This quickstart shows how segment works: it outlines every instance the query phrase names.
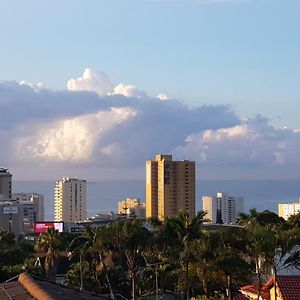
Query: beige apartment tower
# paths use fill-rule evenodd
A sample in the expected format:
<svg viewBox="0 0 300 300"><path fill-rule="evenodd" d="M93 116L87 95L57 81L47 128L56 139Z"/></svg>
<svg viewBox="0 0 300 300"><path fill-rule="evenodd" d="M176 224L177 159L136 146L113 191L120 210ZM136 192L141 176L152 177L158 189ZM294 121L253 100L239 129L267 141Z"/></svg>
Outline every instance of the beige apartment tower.
<svg viewBox="0 0 300 300"><path fill-rule="evenodd" d="M149 160L146 161L146 218L157 218L161 220L167 217L171 217L176 216L179 212L184 211L188 212L190 216L195 216L195 162L186 160L178 161L172 161L172 155L166 155L158 154L155 161Z"/></svg>
<svg viewBox="0 0 300 300"><path fill-rule="evenodd" d="M64 177L64 179L56 182L55 193L54 221L76 222L85 220L87 216L86 211L86 180L81 180L77 178Z"/></svg>

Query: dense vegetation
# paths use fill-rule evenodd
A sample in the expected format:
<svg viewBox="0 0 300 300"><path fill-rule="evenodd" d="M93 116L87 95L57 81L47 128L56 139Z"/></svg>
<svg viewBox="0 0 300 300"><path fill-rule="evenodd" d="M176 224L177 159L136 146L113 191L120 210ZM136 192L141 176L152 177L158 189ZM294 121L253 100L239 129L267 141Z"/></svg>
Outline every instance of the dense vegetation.
<svg viewBox="0 0 300 300"><path fill-rule="evenodd" d="M12 234L0 231L0 271L1 281L19 273L25 269L30 273L54 280L61 257L67 257L73 262L67 274L67 285L104 294L109 294L113 298L118 294L128 297L137 297L159 291L172 291L186 298L193 296L206 299L219 298L223 295L233 295L237 293L239 286L255 281L261 286L267 274L276 274L282 268L291 267L298 268L300 264L298 245L300 237L300 214L292 217L287 221L268 211L259 213L252 209L249 215L243 214L238 222L243 227L232 227L210 228L204 225L206 215L201 211L192 219L186 214L181 214L175 218L167 219L162 223L157 220L149 220L151 230L140 220L119 221L100 228L88 228L80 235L60 234L52 230L40 235L34 245L24 241L16 242ZM45 258L42 266L35 264L36 259L33 255L34 251L40 256Z"/></svg>

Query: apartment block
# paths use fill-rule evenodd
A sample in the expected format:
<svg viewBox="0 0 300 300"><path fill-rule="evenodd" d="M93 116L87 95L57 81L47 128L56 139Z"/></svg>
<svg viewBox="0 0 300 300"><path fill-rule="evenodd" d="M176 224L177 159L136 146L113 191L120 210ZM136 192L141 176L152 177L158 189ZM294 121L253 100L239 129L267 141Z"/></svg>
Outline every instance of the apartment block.
<svg viewBox="0 0 300 300"><path fill-rule="evenodd" d="M195 162L187 160L177 161L172 161L172 155L168 155L158 154L155 161L149 160L146 161L146 218L157 218L161 220L167 217L171 217L176 216L179 212L184 211L188 212L190 216L195 216Z"/></svg>
<svg viewBox="0 0 300 300"><path fill-rule="evenodd" d="M39 211L40 209L37 203L33 201L13 200L2 200L0 203L0 228L6 231L15 233L16 236L22 235L33 234L34 228L32 223L40 220L36 217L42 212Z"/></svg>
<svg viewBox="0 0 300 300"><path fill-rule="evenodd" d="M297 203L278 204L278 215L286 220L288 220L290 216L294 215L298 213L300 213L300 198L298 203L296 202Z"/></svg>
<svg viewBox="0 0 300 300"><path fill-rule="evenodd" d="M202 196L203 207L203 211L207 212L206 218L207 218L213 223L227 224L231 224L235 223L238 218L240 213L244 212L244 201L243 197L238 197L230 196L224 192L220 192L213 196Z"/></svg>
<svg viewBox="0 0 300 300"><path fill-rule="evenodd" d="M8 169L4 168L0 168L0 200L9 200L11 199L12 191L12 174L9 173Z"/></svg>
<svg viewBox="0 0 300 300"><path fill-rule="evenodd" d="M60 221L69 222L76 222L85 220L87 216L86 209L86 191L87 193L86 184L86 180L82 180L75 177L65 177L61 180L56 182L55 192L54 215L54 220L58 222Z"/></svg>
<svg viewBox="0 0 300 300"><path fill-rule="evenodd" d="M12 199L21 201L26 202L30 202L34 203L35 209L35 221L44 221L45 219L44 201L44 197L42 194L34 193L13 193L12 195Z"/></svg>

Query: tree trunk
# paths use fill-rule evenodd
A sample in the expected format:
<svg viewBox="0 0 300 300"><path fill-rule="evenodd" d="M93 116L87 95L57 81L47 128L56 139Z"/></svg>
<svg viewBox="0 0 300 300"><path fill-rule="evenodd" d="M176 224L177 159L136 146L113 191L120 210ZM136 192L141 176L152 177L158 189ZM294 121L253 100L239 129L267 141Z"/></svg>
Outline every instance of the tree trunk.
<svg viewBox="0 0 300 300"><path fill-rule="evenodd" d="M114 299L115 299L115 297L111 284L109 277L107 273L107 268L105 263L103 259L102 253L100 251L99 254L100 261L102 264L105 270L106 274L106 276L105 276L107 281L110 292L111 298Z"/></svg>
<svg viewBox="0 0 300 300"><path fill-rule="evenodd" d="M79 256L80 260L80 290L83 290L83 281L82 266L82 256L81 252Z"/></svg>
<svg viewBox="0 0 300 300"><path fill-rule="evenodd" d="M135 278L134 274L131 274L132 284L132 299L135 300L136 298L135 283Z"/></svg>
<svg viewBox="0 0 300 300"><path fill-rule="evenodd" d="M277 300L277 290L276 286L277 278L277 271L275 266L274 269L274 294L275 300Z"/></svg>
<svg viewBox="0 0 300 300"><path fill-rule="evenodd" d="M185 268L185 283L186 295L186 299L188 300L190 299L189 290L189 263L187 262L184 264L186 265Z"/></svg>

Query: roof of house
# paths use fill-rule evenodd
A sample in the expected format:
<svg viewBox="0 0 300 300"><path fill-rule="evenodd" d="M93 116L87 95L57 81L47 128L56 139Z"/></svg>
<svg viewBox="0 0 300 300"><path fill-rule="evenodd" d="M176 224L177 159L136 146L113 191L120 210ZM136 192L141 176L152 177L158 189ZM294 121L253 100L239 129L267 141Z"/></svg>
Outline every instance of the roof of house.
<svg viewBox="0 0 300 300"><path fill-rule="evenodd" d="M277 276L277 286L278 286L283 299L284 300L299 300L300 298L300 276L286 276L281 275Z"/></svg>
<svg viewBox="0 0 300 300"><path fill-rule="evenodd" d="M255 296L253 295L258 295L258 290L259 290L257 285L248 285L241 287L240 290L242 293L251 296L249 295ZM270 292L268 288L264 285L263 285L261 289L260 295L263 300L267 300L270 299Z"/></svg>
<svg viewBox="0 0 300 300"><path fill-rule="evenodd" d="M52 282L42 280L38 280L34 279L26 273L23 273L18 276L18 281L13 281L2 283L0 285L0 299L6 300L10 299L19 300L30 300L34 299L39 300L66 300L70 299L75 300L102 299L107 299L106 297L98 295L88 292L66 287Z"/></svg>
<svg viewBox="0 0 300 300"><path fill-rule="evenodd" d="M299 300L300 298L300 276L285 275L277 275L276 277L276 281L278 289L278 291L281 295L283 300ZM271 289L274 285L274 277L272 277L262 286L261 291L261 297L266 300L270 299L270 291ZM258 286L256 285L248 285L241 287L240 290L243 294L248 295L258 295Z"/></svg>

